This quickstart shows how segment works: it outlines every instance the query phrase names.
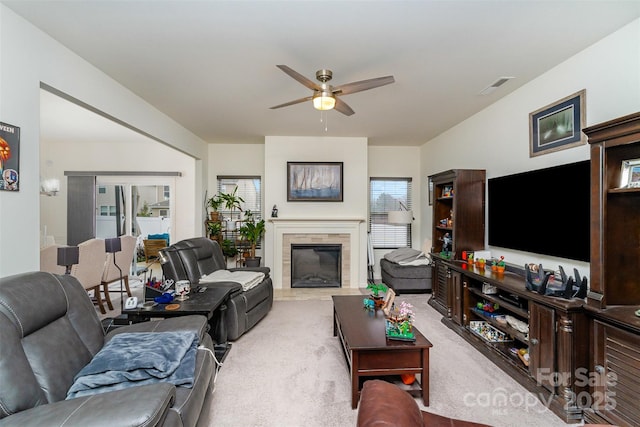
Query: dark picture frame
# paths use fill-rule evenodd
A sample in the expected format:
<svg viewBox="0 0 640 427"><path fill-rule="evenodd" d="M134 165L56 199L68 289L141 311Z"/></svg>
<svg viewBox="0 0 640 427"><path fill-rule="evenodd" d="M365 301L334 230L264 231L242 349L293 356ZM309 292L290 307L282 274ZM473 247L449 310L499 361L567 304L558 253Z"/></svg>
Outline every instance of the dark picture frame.
<svg viewBox="0 0 640 427"><path fill-rule="evenodd" d="M621 179L620 188L640 188L640 159L631 159L622 161Z"/></svg>
<svg viewBox="0 0 640 427"><path fill-rule="evenodd" d="M287 201L302 201L343 202L343 162L287 162Z"/></svg>
<svg viewBox="0 0 640 427"><path fill-rule="evenodd" d="M0 190L9 191L19 191L20 165L19 159L20 155L20 127L0 122Z"/></svg>
<svg viewBox="0 0 640 427"><path fill-rule="evenodd" d="M566 97L533 112L529 114L530 157L546 154L586 144L586 135L581 131L585 127L586 115L586 90L584 89Z"/></svg>

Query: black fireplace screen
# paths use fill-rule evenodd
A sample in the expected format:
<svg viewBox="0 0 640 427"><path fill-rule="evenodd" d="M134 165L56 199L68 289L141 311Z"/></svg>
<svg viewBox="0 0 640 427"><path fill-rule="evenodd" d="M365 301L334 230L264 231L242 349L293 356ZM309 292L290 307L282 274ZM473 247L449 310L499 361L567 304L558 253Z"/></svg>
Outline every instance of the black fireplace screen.
<svg viewBox="0 0 640 427"><path fill-rule="evenodd" d="M341 287L341 251L342 245L338 244L291 244L291 288Z"/></svg>

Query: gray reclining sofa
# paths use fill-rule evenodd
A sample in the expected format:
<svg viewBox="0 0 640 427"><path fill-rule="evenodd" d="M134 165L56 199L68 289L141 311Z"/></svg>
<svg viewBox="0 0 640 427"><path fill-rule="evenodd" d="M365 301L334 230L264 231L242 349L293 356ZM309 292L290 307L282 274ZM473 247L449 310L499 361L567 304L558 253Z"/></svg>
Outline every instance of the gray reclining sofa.
<svg viewBox="0 0 640 427"><path fill-rule="evenodd" d="M202 277L222 269L233 271L241 270L262 272L266 275L260 284L246 291L235 282L228 282L206 283L206 287L217 286L225 286L233 288L224 316L228 341L234 341L258 323L270 310L273 304L273 289L272 280L269 275L270 271L269 267L227 268L226 259L218 242L212 240L205 237L196 237L180 241L162 250L162 268L165 279L182 280L189 280L193 289L199 284Z"/></svg>
<svg viewBox="0 0 640 427"><path fill-rule="evenodd" d="M212 353L213 343L207 332L207 319L203 316L186 316L119 327L109 332L106 336L93 304L86 291L74 276L40 272L31 272L0 278L0 426L181 426L195 426L203 413L208 415L208 410L202 411L206 397L212 393L216 371ZM195 364L191 388L152 378L147 386L125 380L122 390L110 391L90 390L90 394L77 397L68 392L78 383L73 378L94 360L107 356L114 365L121 366L136 350L128 347L124 350L109 352L115 343L141 334L124 334L132 332L146 332L148 336L164 339L169 336L191 337L191 356L188 367ZM184 366L186 358L177 358L177 365ZM167 352L167 360L171 359L171 352Z"/></svg>

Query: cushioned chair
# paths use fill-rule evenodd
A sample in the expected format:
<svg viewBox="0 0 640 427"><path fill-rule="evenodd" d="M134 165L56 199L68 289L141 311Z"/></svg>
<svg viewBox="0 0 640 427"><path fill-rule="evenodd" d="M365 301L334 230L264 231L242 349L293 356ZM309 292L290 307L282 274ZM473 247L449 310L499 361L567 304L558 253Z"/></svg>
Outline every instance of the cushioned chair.
<svg viewBox="0 0 640 427"><path fill-rule="evenodd" d="M103 239L93 238L78 244L79 251L78 264L71 266L71 275L77 278L84 288L89 292L93 292L96 303L102 314L107 314L102 300L100 288L102 283L102 279L105 268L106 257L105 242Z"/></svg>
<svg viewBox="0 0 640 427"><path fill-rule="evenodd" d="M163 273L167 279L180 280L189 280L193 287L199 283L201 278L218 270L227 269L226 260L220 246L217 242L204 237L199 237L182 240L161 251L164 259L162 266ZM273 289L272 280L269 275L271 270L267 267L255 267L251 268L228 268L229 271L241 270L258 271L265 274L264 280L256 286L246 291L235 282L225 282L207 283L206 286L228 286L234 289L230 296L225 313L225 324L229 341L235 340L259 322L271 309L273 302Z"/></svg>
<svg viewBox="0 0 640 427"><path fill-rule="evenodd" d="M120 270L114 264L114 253L106 253L106 261L101 283L106 302L110 310L114 310L110 297L109 284L117 281L119 283L121 271L124 287L128 296L132 296L129 284L129 276L131 271L137 238L132 236L120 236L121 246L121 251L115 253L115 262Z"/></svg>
<svg viewBox="0 0 640 427"><path fill-rule="evenodd" d="M57 263L57 252L58 248L63 246L56 244L54 244L41 248L40 253L40 271L52 273L57 274L64 274L66 270L66 266L59 266Z"/></svg>
<svg viewBox="0 0 640 427"><path fill-rule="evenodd" d="M207 332L207 319L203 316L184 316L118 327L105 336L101 322L85 290L73 276L39 272L31 272L0 278L0 394L0 425L21 427L32 426L131 426L195 427L202 415L208 414L210 408L203 409L206 396L212 394L216 372L215 362L212 356L213 344ZM199 339L192 387L176 386L162 380L143 386L133 385L127 388L80 397L65 399L75 377L113 338L129 332L194 332ZM132 353L112 352L113 360L126 360Z"/></svg>
<svg viewBox="0 0 640 427"><path fill-rule="evenodd" d="M395 385L384 380L365 380L361 391L357 419L357 427L378 427L382 426L405 427L421 427L425 426L436 427L489 427L489 425L455 419L421 410L412 396Z"/></svg>

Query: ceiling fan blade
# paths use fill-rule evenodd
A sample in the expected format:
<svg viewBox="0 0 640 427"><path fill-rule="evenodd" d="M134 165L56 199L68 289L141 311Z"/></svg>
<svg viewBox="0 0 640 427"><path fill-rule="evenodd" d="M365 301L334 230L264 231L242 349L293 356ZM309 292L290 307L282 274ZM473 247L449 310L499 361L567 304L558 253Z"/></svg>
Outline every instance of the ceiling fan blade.
<svg viewBox="0 0 640 427"><path fill-rule="evenodd" d="M354 93L390 84L395 82L394 77L392 76L387 76L365 80L349 83L342 85L333 87L333 93L343 95Z"/></svg>
<svg viewBox="0 0 640 427"><path fill-rule="evenodd" d="M297 72L285 65L275 65L287 74L308 88L313 90L318 91L322 89L319 85Z"/></svg>
<svg viewBox="0 0 640 427"><path fill-rule="evenodd" d="M347 116L351 116L355 113L353 109L343 101L340 98L336 97L335 99L336 101L334 109Z"/></svg>
<svg viewBox="0 0 640 427"><path fill-rule="evenodd" d="M301 98L296 100L285 103L271 107L269 108L272 109L276 109L300 103L312 100L313 96L309 96L307 97Z"/></svg>

